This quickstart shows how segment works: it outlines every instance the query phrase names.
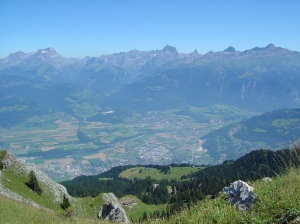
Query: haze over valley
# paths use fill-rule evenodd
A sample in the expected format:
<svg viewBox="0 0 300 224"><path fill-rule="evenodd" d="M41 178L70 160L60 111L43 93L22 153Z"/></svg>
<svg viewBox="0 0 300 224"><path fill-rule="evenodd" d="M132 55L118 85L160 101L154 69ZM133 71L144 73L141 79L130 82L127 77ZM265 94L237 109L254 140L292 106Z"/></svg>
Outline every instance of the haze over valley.
<svg viewBox="0 0 300 224"><path fill-rule="evenodd" d="M136 50L80 59L63 57L53 48L40 49L32 53L16 52L0 60L0 147L4 149L8 148L20 158L33 163L56 181L67 180L83 174L87 175L100 173L115 166L134 164L155 164L188 163L197 165L218 164L230 159L236 159L255 149L266 148L275 150L288 147L292 140L298 141L300 111L299 89L300 83L300 52L268 44L264 47L256 47L241 52L229 47L222 51L199 54L196 49L193 53L179 53L175 47L167 45L162 50L142 51Z"/></svg>

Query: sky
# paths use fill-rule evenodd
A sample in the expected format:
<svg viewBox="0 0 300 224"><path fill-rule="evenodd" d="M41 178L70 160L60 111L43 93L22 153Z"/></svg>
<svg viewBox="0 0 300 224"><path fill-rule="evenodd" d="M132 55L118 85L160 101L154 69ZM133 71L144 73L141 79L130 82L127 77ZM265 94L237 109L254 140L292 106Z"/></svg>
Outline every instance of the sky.
<svg viewBox="0 0 300 224"><path fill-rule="evenodd" d="M256 47L264 47L271 43L277 46L300 52L300 1L296 0L205 0L87 0L0 0L0 58L5 58L11 53L19 51L30 53L46 47L53 47L63 57L83 58L87 56L99 56L112 53L125 52L135 49L143 51L160 50L166 45L174 46L181 53L192 53L196 48L199 53L205 53L209 51L221 51L232 45L237 51L242 51Z"/></svg>

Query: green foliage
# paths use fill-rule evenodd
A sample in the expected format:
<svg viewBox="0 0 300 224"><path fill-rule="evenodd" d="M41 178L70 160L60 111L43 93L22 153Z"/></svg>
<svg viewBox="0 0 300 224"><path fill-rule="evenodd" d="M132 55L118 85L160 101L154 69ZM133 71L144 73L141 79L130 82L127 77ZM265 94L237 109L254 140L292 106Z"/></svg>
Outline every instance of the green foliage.
<svg viewBox="0 0 300 224"><path fill-rule="evenodd" d="M28 184L26 185L34 191L32 192L34 192L40 195L42 194L42 190L39 184L35 174L33 170L31 170L28 176L29 180L26 184Z"/></svg>
<svg viewBox="0 0 300 224"><path fill-rule="evenodd" d="M147 220L148 219L147 214L145 211L143 214L143 220Z"/></svg>
<svg viewBox="0 0 300 224"><path fill-rule="evenodd" d="M67 211L67 209L71 206L69 200L65 195L64 193L63 197L63 201L61 205L61 208L66 211Z"/></svg>
<svg viewBox="0 0 300 224"><path fill-rule="evenodd" d="M65 215L68 219L69 218L73 215L74 211L74 208L70 207L69 207L65 209L66 213Z"/></svg>
<svg viewBox="0 0 300 224"><path fill-rule="evenodd" d="M2 160L5 156L7 152L7 150L4 150L0 151L0 161L2 161Z"/></svg>
<svg viewBox="0 0 300 224"><path fill-rule="evenodd" d="M4 150L0 151L0 170L4 169L3 168L3 162L2 161L5 156L7 152L7 150Z"/></svg>

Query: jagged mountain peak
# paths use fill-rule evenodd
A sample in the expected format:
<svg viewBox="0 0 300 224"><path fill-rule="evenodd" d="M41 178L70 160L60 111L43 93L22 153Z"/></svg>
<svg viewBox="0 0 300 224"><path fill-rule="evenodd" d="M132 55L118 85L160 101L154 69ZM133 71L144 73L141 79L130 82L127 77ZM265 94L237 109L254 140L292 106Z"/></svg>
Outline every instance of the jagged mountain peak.
<svg viewBox="0 0 300 224"><path fill-rule="evenodd" d="M271 49L271 48L275 48L275 45L271 43L270 44L266 46L266 48Z"/></svg>
<svg viewBox="0 0 300 224"><path fill-rule="evenodd" d="M175 47L168 45L166 45L163 49L164 52L167 52L178 53L177 49Z"/></svg>
<svg viewBox="0 0 300 224"><path fill-rule="evenodd" d="M257 47L250 49L255 51L264 50L270 50L283 49L279 47L275 47L275 45L271 43L265 47Z"/></svg>
<svg viewBox="0 0 300 224"><path fill-rule="evenodd" d="M25 59L23 58L27 57L27 54L21 51L18 51L18 52L10 54L7 58L7 59L12 60L18 60L16 61L20 60Z"/></svg>
<svg viewBox="0 0 300 224"><path fill-rule="evenodd" d="M59 55L54 48L50 47L46 47L48 48L40 49L36 52L33 54L40 54L44 56L48 55L52 56L57 55Z"/></svg>
<svg viewBox="0 0 300 224"><path fill-rule="evenodd" d="M225 52L235 52L236 51L234 47L230 46L223 51Z"/></svg>

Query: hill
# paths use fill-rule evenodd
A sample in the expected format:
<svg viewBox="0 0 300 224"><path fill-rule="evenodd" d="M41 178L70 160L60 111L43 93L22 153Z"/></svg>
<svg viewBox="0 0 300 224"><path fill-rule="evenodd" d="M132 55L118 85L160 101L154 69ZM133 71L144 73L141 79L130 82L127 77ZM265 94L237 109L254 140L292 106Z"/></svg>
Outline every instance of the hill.
<svg viewBox="0 0 300 224"><path fill-rule="evenodd" d="M298 141L300 130L300 108L295 109L284 109L272 111L255 116L237 123L232 124L213 131L202 137L205 140L202 147L208 150L209 155L213 157L216 161L220 158L220 154L222 154L223 159L235 159L248 152L259 148L270 149L279 149L287 146L291 140Z"/></svg>
<svg viewBox="0 0 300 224"><path fill-rule="evenodd" d="M168 180L175 179L179 180L182 176L190 174L190 173L198 171L198 167L170 167L169 169L165 168L165 169L166 170L149 167L145 167L141 166L142 167L134 167L121 172L118 177L121 177L126 178L132 180L136 178L141 179L143 179L149 176L153 179L157 180L168 179Z"/></svg>

